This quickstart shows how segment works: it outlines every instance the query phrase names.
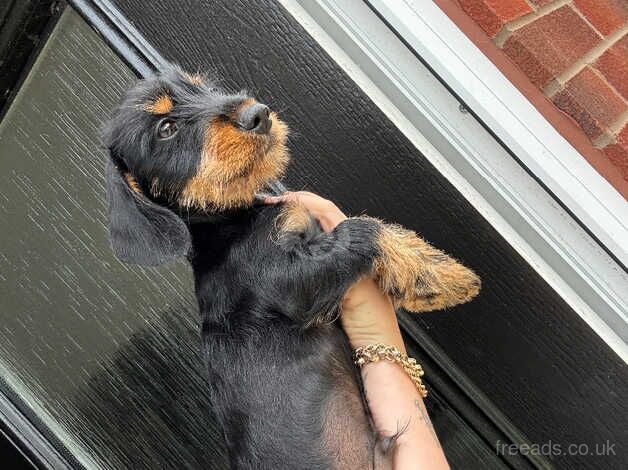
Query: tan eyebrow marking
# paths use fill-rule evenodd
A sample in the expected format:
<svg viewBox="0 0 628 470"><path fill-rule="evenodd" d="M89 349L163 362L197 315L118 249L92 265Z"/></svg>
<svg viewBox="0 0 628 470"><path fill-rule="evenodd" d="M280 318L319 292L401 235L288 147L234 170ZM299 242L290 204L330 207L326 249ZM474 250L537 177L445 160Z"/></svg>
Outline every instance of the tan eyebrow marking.
<svg viewBox="0 0 628 470"><path fill-rule="evenodd" d="M173 105L172 98L167 95L161 95L155 100L144 105L144 110L152 114L160 115L169 113L173 109Z"/></svg>

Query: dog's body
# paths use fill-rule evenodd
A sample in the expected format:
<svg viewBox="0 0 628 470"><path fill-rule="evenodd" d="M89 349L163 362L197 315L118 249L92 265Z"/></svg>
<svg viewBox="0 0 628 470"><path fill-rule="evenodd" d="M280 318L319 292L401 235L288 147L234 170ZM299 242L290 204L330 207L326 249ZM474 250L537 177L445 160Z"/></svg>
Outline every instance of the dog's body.
<svg viewBox="0 0 628 470"><path fill-rule="evenodd" d="M318 261L302 257L300 244L306 244L318 237L326 237L313 222L304 239L295 233L280 235L276 222L283 208L276 206L260 205L228 216L219 223L198 223L191 226L193 245L191 261L195 273L196 291L203 319L202 328L203 345L207 360L212 400L224 429L234 468L260 469L301 468L321 469L335 467L345 459L348 464L339 468L371 468L374 443L362 403L347 341L340 328L330 323L313 328L305 328L318 313L330 308L326 303L340 300L344 288L339 278L335 296L321 297L318 288L330 293L334 279L329 278L330 285L322 285L317 278L325 274L307 266Z"/></svg>
<svg viewBox="0 0 628 470"><path fill-rule="evenodd" d="M395 303L414 311L434 310L467 301L479 291L479 280L473 273L405 229L367 217L350 218L340 223L331 233L325 233L304 208L294 203L267 205L256 203L256 195L269 181L280 176L287 164L286 127L267 108L242 94L228 95L201 80L174 68L131 89L104 136L111 153L108 175L110 230L114 252L124 261L154 266L186 255L194 268L196 292L202 317L202 335L213 404L224 431L234 469L322 468L379 468L387 465L369 422L347 338L336 323L342 298L351 285L363 275L375 274L382 289L394 297Z"/></svg>

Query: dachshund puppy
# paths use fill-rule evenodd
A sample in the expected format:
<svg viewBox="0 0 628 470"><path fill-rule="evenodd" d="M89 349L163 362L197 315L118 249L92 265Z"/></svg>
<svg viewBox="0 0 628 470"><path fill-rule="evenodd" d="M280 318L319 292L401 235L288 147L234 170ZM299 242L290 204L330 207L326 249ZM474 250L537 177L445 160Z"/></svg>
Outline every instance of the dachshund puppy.
<svg viewBox="0 0 628 470"><path fill-rule="evenodd" d="M480 285L477 275L406 229L364 216L347 219L327 234L299 203L261 204L257 195L283 174L288 162L287 127L272 110L244 94L230 94L198 75L190 75L173 66L158 75L138 82L128 93L105 130L104 141L110 152L107 174L109 228L112 247L117 257L124 262L155 266L186 256L194 271L196 294L202 318L202 342L215 414L222 425L233 469L362 469L386 466L386 457L369 422L347 338L334 321L338 317L341 300L351 285L363 275L374 274L382 290L392 295L397 306L416 312L445 308L468 301L478 293Z"/></svg>

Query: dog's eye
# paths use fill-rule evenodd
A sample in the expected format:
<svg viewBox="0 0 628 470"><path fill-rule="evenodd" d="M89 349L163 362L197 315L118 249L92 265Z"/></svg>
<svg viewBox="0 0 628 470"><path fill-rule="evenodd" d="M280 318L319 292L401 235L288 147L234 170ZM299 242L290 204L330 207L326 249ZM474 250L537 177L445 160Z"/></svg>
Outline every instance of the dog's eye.
<svg viewBox="0 0 628 470"><path fill-rule="evenodd" d="M161 139L166 139L171 137L175 135L178 129L175 121L171 119L164 119L159 122L157 130L158 132L158 137Z"/></svg>

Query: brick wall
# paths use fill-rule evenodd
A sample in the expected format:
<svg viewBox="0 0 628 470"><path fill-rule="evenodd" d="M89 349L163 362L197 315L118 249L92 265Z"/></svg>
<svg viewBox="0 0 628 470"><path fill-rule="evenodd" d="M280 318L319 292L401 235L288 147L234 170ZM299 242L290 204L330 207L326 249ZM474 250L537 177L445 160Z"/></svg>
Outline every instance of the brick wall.
<svg viewBox="0 0 628 470"><path fill-rule="evenodd" d="M607 159L622 179L622 186L628 181L628 0L449 0L436 1L468 35L461 23L452 17L450 3L461 9L510 60L553 105L572 118L594 147L600 150L593 159Z"/></svg>

